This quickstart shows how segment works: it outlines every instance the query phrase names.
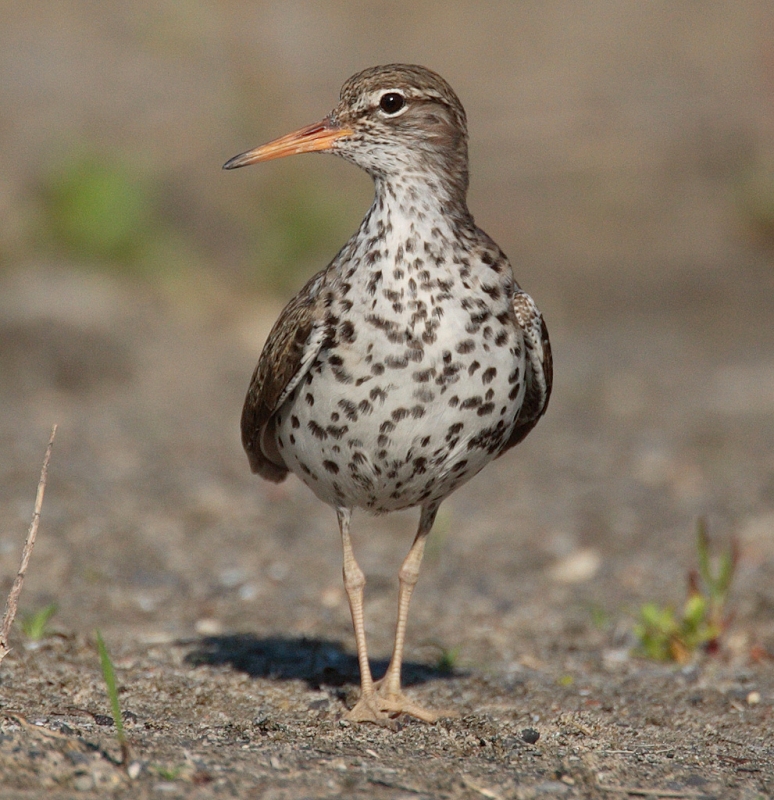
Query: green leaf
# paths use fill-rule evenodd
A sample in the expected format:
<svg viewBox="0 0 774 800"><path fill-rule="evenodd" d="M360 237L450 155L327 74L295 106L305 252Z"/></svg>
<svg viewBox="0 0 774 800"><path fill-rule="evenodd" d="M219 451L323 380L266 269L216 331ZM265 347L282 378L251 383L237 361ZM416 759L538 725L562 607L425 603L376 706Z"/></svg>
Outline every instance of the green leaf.
<svg viewBox="0 0 774 800"><path fill-rule="evenodd" d="M19 623L22 631L25 636L32 641L40 641L48 635L48 623L58 609L57 603L52 603L33 613L24 615Z"/></svg>
<svg viewBox="0 0 774 800"><path fill-rule="evenodd" d="M705 596L696 593L687 599L683 613L683 628L697 629L706 617L708 609L708 602Z"/></svg>

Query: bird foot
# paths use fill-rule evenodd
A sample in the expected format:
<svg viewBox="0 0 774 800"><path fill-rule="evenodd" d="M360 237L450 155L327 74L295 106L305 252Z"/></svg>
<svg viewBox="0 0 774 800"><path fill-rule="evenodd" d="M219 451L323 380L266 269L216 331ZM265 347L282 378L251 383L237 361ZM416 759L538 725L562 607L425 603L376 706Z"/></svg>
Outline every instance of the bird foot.
<svg viewBox="0 0 774 800"><path fill-rule="evenodd" d="M382 689L360 699L354 707L345 715L345 719L355 722L369 722L386 727L395 728L394 720L402 713L432 724L442 717L455 717L459 715L452 710L433 711L413 702L402 692L386 692Z"/></svg>
<svg viewBox="0 0 774 800"><path fill-rule="evenodd" d="M353 722L369 722L373 724L393 730L397 730L397 722L384 710L382 710L379 697L375 693L367 697L363 697L357 702L355 706L344 715L344 719Z"/></svg>

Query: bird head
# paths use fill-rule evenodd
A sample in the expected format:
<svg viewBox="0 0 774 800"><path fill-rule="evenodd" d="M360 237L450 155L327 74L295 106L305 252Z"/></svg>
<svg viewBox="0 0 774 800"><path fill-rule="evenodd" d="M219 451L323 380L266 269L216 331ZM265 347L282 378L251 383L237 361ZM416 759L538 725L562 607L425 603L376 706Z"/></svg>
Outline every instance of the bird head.
<svg viewBox="0 0 774 800"><path fill-rule="evenodd" d="M223 166L229 169L304 152L329 152L340 156L364 169L376 179L392 182L412 177L421 180L424 175L434 184L450 184L448 188L464 194L467 189L467 129L465 112L454 91L444 79L429 69L415 65L394 64L369 68L349 78L342 87L338 104L324 119L234 157Z"/></svg>

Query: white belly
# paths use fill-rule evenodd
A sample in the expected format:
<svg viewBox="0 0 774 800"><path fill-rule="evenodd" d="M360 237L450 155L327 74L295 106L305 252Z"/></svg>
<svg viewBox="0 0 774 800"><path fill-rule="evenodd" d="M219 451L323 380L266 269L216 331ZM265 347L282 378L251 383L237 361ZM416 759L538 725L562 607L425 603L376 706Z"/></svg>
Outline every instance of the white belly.
<svg viewBox="0 0 774 800"><path fill-rule="evenodd" d="M468 311L456 315L448 307L436 339L419 350L387 339L384 331L359 321L357 338L350 345L339 342L334 350L323 352L277 415L276 440L286 466L328 504L390 511L442 499L496 457L513 428L524 396L524 347L517 330L493 322L488 338L465 331Z"/></svg>

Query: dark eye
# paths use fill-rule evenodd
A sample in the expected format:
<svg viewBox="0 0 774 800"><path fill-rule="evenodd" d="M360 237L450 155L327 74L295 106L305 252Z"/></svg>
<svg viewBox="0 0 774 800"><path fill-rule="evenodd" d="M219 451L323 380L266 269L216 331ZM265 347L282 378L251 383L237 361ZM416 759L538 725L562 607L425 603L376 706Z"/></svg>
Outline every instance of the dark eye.
<svg viewBox="0 0 774 800"><path fill-rule="evenodd" d="M379 103L381 110L387 114L391 115L395 114L403 108L405 104L405 99L403 95L397 92L388 92L381 97Z"/></svg>

